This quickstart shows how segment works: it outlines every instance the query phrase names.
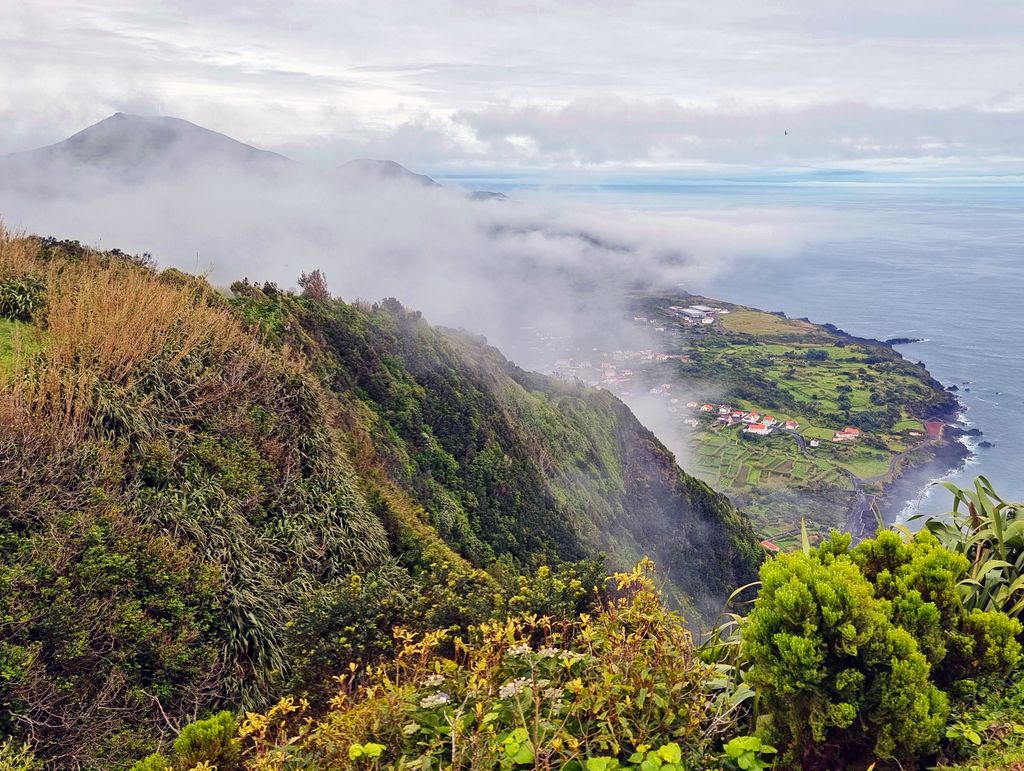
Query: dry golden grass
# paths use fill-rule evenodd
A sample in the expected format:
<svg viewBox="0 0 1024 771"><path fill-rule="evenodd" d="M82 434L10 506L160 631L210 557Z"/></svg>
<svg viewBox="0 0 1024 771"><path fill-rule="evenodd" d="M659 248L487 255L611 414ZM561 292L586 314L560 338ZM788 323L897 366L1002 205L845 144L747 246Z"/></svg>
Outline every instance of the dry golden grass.
<svg viewBox="0 0 1024 771"><path fill-rule="evenodd" d="M205 359L222 360L227 365L216 383L209 380L191 397L208 403L246 386L246 380L266 371L267 353L227 308L211 306L193 287L172 285L151 272L132 264L95 255L80 262L43 262L38 255L39 245L32 239L15 237L0 228L0 276L5 272L30 272L44 278L46 288L45 345L32 356L16 356L14 366L0 375L0 389L6 414L15 409L27 416L44 417L79 437L89 423L98 384L109 384L116 393L128 393L153 360L159 360L161 369L169 373L201 349ZM299 366L294 356L285 353L285 365Z"/></svg>
<svg viewBox="0 0 1024 771"><path fill-rule="evenodd" d="M0 220L0 276L13 274L17 275L38 270L38 245L35 241L20 234L13 233L7 229L2 220Z"/></svg>

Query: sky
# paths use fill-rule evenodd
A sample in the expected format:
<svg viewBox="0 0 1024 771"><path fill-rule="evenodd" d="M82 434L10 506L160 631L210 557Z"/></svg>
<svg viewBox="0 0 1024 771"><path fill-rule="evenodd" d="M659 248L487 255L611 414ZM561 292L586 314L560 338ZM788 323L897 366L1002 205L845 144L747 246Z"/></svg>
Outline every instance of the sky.
<svg viewBox="0 0 1024 771"><path fill-rule="evenodd" d="M1018 0L696 0L651 1L399 0L256 0L244 3L215 0L3 0L0 8L0 154L52 143L117 111L178 116L249 143L323 165L362 156L392 158L421 171L530 171L610 175L805 169L1021 171L1024 167L1024 4Z"/></svg>

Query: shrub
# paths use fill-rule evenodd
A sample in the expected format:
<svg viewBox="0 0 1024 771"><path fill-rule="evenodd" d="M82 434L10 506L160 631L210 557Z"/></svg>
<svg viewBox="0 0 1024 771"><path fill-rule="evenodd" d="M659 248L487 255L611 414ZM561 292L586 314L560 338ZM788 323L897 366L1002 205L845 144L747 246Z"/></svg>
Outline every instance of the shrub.
<svg viewBox="0 0 1024 771"><path fill-rule="evenodd" d="M45 286L43 282L31 275L0 277L0 318L5 318L21 321L29 321L43 306L45 302Z"/></svg>
<svg viewBox="0 0 1024 771"><path fill-rule="evenodd" d="M959 589L965 606L973 609L1002 611L1015 618L1024 618L1024 505L1007 502L1000 497L986 478L979 475L972 489L958 487L950 483L942 483L954 496L953 510L942 517L928 519L924 525L946 549L962 555L970 561L970 569L960 582Z"/></svg>
<svg viewBox="0 0 1024 771"><path fill-rule="evenodd" d="M717 703L709 686L714 669L701 663L681 617L665 609L653 584L652 566L645 561L633 573L616 575L614 594L602 611L565 622L531 615L483 625L473 640L457 640L452 657L439 653L446 648L443 633L400 634L401 647L393 662L347 674L328 714L318 721L307 722L304 706L288 698L264 715L250 715L241 730L249 768L283 768L288 753L301 753L319 767L347 767L353 747L382 746L381 764L418 762L420 768L508 768L525 765L547 768L635 768L682 768L681 762L699 763L719 745L721 732L728 726L728 708Z"/></svg>
<svg viewBox="0 0 1024 771"><path fill-rule="evenodd" d="M762 697L765 715L761 723L762 734L783 744L787 762L800 762L807 768L833 768L872 757L909 760L936 749L949 707L945 688L962 678L1004 674L1019 661L1020 646L1013 637L1021 633L1021 624L999 613L963 612L956 585L969 566L963 556L947 550L925 532L906 542L896 533L887 531L850 549L850 536L835 534L818 549L774 558L762 568L762 590L741 636L750 665L748 680Z"/></svg>
<svg viewBox="0 0 1024 771"><path fill-rule="evenodd" d="M198 771L202 770L233 771L239 767L240 745L237 736L237 725L234 717L230 712L222 711L206 719L196 721L186 726L175 741L170 756L160 753L154 753L133 765L130 771Z"/></svg>
<svg viewBox="0 0 1024 771"><path fill-rule="evenodd" d="M240 747L236 736L237 726L233 715L225 710L207 719L197 721L185 727L173 746L175 756L180 766L189 769L203 762L216 766L219 771L229 771L237 765L240 754Z"/></svg>
<svg viewBox="0 0 1024 771"><path fill-rule="evenodd" d="M30 748L27 744L19 744L10 738L0 741L0 771L42 771L43 766L33 755Z"/></svg>
<svg viewBox="0 0 1024 771"><path fill-rule="evenodd" d="M304 296L314 301L323 302L330 300L331 295L327 285L326 277L318 268L309 273L303 272L299 278L298 283L303 292Z"/></svg>

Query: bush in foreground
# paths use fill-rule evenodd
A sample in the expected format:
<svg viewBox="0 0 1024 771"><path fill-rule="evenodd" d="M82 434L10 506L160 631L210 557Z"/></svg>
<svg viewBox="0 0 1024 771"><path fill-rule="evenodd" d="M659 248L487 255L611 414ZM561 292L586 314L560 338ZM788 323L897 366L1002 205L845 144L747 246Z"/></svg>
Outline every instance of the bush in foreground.
<svg viewBox="0 0 1024 771"><path fill-rule="evenodd" d="M339 691L325 715L313 717L308 703L287 697L265 713L248 715L239 732L243 768L267 770L300 767L335 768L544 768L601 770L634 769L674 771L703 766L709 757L716 757L734 721L736 709L713 688L714 668L701 662L682 617L664 608L653 580L653 564L645 561L631 573L615 575L615 587L601 611L562 622L527 614L482 626L473 641L455 641L455 655L441 655L447 644L443 631L417 635L399 632L400 650L393 661L365 669L355 668L339 679ZM772 750L758 745L734 745L732 757L746 762Z"/></svg>
<svg viewBox="0 0 1024 771"><path fill-rule="evenodd" d="M762 588L743 632L744 653L749 662L748 681L761 696L761 733L784 749L783 762L807 769L834 769L878 758L910 762L936 751L949 713L948 689L962 679L1006 674L1018 661L1021 649L1014 636L1021 634L1021 624L998 612L964 611L957 585L970 566L965 557L945 549L927 532L907 541L889 530L851 549L849 535L835 534L818 549L774 558L762 568Z"/></svg>

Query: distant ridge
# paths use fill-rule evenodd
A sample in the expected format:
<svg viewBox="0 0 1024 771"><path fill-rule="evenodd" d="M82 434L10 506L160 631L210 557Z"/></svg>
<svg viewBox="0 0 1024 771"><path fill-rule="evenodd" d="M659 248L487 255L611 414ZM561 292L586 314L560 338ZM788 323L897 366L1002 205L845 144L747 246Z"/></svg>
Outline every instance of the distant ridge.
<svg viewBox="0 0 1024 771"><path fill-rule="evenodd" d="M167 116L145 116L118 112L55 144L0 157L0 188L44 194L90 191L97 187L171 180L185 174L207 170L235 172L278 180L284 175L301 175L303 166L285 156L240 142L228 136L179 118ZM327 174L330 179L345 185L395 181L411 183L427 188L442 189L442 185L426 175L416 173L394 161L362 158L346 162ZM505 195L483 191L467 192L472 200L504 199Z"/></svg>
<svg viewBox="0 0 1024 771"><path fill-rule="evenodd" d="M418 183L426 187L443 187L438 182L426 175L415 173L404 166L392 160L381 160L362 158L346 162L337 168L336 175L344 179L372 178L390 180L401 180Z"/></svg>

